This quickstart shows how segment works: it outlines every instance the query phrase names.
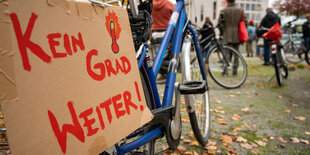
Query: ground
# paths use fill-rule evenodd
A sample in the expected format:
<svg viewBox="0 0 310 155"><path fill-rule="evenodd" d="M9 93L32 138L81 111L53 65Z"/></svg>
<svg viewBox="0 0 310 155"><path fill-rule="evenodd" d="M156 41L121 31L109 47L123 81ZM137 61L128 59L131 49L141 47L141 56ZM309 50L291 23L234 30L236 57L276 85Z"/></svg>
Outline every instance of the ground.
<svg viewBox="0 0 310 155"><path fill-rule="evenodd" d="M182 122L183 131L182 138L179 148L174 152L169 152L165 154L263 154L310 154L310 110L310 66L303 63L296 65L290 65L290 70L288 78L284 82L284 86L279 88L276 83L276 79L274 76L274 68L271 66L262 66L262 61L257 58L246 58L248 65L249 74L246 83L241 87L237 89L225 89L218 86L209 78L209 82L211 86L210 92L211 108L211 131L209 143L206 147L199 146L191 131L188 118L184 108L180 110L184 112ZM167 147L164 138L157 140L157 152ZM164 88L160 86L162 93Z"/></svg>

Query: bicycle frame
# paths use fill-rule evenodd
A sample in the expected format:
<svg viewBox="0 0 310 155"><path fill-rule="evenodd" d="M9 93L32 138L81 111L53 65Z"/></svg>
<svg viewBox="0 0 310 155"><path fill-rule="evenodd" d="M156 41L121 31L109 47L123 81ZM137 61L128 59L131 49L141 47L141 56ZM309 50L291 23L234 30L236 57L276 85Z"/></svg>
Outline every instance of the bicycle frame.
<svg viewBox="0 0 310 155"><path fill-rule="evenodd" d="M139 57L138 62L139 69L144 65L147 71L148 77L151 84L155 102L156 109L163 108L171 107L173 98L175 79L176 81L176 74L179 58L180 53L183 40L183 34L184 30L189 30L192 34L192 36L194 41L199 62L200 69L204 80L206 80L206 75L204 71L204 67L196 34L192 26L187 23L187 16L185 10L184 0L177 0L177 4L174 10L162 41L159 48L152 67L150 68L147 67L147 63L145 60L148 45L145 44L141 46L136 55ZM124 154L148 143L158 138L164 133L164 129L162 125L160 125L151 131L140 137L132 142L125 144L121 146L115 145L117 154ZM162 103L161 103L156 83L156 78L165 55L167 47L172 36L173 32L174 32L172 45L171 56L169 64L164 94Z"/></svg>

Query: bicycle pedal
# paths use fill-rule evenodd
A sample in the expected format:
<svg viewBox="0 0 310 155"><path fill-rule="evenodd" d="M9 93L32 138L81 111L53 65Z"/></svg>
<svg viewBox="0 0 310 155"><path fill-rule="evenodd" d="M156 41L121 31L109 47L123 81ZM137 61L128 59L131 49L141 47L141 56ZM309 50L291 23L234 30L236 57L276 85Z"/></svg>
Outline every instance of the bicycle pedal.
<svg viewBox="0 0 310 155"><path fill-rule="evenodd" d="M180 94L201 94L206 93L204 92L208 90L206 83L206 81L204 80L202 81L190 81L182 82L184 83L180 84L178 90L179 88Z"/></svg>

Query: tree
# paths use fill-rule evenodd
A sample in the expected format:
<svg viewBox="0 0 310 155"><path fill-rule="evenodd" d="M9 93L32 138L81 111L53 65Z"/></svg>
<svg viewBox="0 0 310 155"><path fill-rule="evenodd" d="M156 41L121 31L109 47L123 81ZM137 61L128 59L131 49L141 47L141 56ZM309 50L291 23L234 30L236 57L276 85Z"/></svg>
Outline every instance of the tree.
<svg viewBox="0 0 310 155"><path fill-rule="evenodd" d="M310 1L308 0L276 0L274 4L274 7L281 13L285 13L287 15L293 15L297 17L298 18L302 15L308 13L310 13Z"/></svg>

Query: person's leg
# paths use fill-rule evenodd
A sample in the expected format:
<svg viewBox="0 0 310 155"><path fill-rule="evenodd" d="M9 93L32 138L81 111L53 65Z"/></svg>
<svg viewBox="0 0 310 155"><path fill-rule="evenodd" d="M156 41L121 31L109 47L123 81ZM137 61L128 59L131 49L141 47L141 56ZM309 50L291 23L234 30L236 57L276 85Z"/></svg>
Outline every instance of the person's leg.
<svg viewBox="0 0 310 155"><path fill-rule="evenodd" d="M270 63L270 50L269 39L265 39L264 37L264 65L269 65Z"/></svg>
<svg viewBox="0 0 310 155"><path fill-rule="evenodd" d="M246 49L247 57L251 56L250 55L250 41L247 41L246 44Z"/></svg>
<svg viewBox="0 0 310 155"><path fill-rule="evenodd" d="M238 68L239 64L239 57L236 55L232 56L234 57L233 68L233 75L237 75ZM232 44L233 48L235 48L238 53L240 53L239 50L239 44L238 43L236 44Z"/></svg>
<svg viewBox="0 0 310 155"><path fill-rule="evenodd" d="M249 48L250 52L249 50L250 54L250 57L253 57L253 41L252 40L248 43L251 44L248 46L250 46Z"/></svg>

